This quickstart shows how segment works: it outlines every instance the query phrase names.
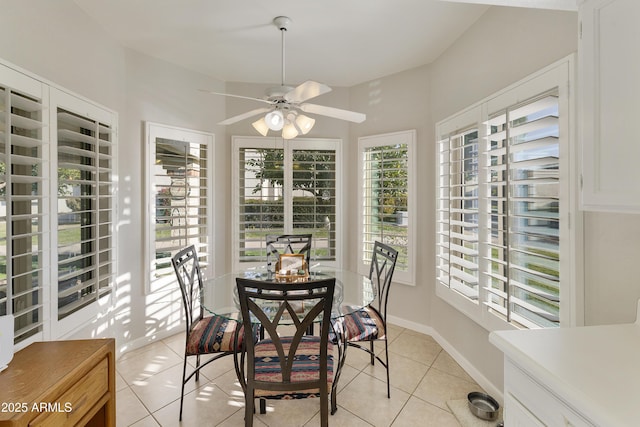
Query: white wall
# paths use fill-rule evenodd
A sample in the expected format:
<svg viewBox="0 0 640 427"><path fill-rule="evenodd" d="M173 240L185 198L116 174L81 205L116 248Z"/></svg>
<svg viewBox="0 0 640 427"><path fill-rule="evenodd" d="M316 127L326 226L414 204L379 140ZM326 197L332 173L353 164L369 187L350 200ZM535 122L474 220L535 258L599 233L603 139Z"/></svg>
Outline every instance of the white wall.
<svg viewBox="0 0 640 427"><path fill-rule="evenodd" d="M102 32L96 31L96 27L78 7L70 0L51 1L43 0L1 0L0 5L0 57L39 76L122 113L125 101L125 52L116 43Z"/></svg>
<svg viewBox="0 0 640 427"><path fill-rule="evenodd" d="M637 303L640 298L640 278L635 269L640 259L640 216L636 214L622 214L587 212L584 218L585 234L584 238L585 256L584 270L585 280L585 325L632 323L636 320Z"/></svg>
<svg viewBox="0 0 640 427"><path fill-rule="evenodd" d="M354 164L357 159L357 137L412 129L416 129L417 141L417 189L418 199L416 220L417 280L416 286L394 285L388 308L391 314L413 323L427 326L431 324L431 312L428 308L430 299L431 284L433 275L424 268L431 263L435 256L432 234L434 229L429 221L433 219L431 194L433 147L434 122L431 118L430 103L432 98L429 83L431 76L429 67L419 67L353 87L351 91L351 108L367 114L367 121L351 127L351 143L349 147L350 155ZM350 239L348 266L355 269L356 265L357 236L352 232ZM350 168L347 176L349 188L356 188L359 168ZM349 211L357 213L357 197L349 199ZM357 230L357 219L354 215L348 226L353 230Z"/></svg>
<svg viewBox="0 0 640 427"><path fill-rule="evenodd" d="M214 212L214 232L217 237L226 233L225 225L230 219L225 199L230 185L229 146L225 143L225 129L216 125L224 116L224 101L199 90L206 89L217 91L224 90L224 83L147 56L126 49L126 105L120 114L119 155L120 181L120 216L118 254L119 281L118 286L118 299L114 325L118 344L124 352L126 342L135 347L153 339L183 330L179 324L183 318L181 297L177 284L144 296L144 286L148 279L143 274L144 234L144 166L145 147L144 122L149 121L185 128L214 133L215 137L214 155L214 198L211 202ZM214 241L214 271L226 272L227 253L223 239Z"/></svg>

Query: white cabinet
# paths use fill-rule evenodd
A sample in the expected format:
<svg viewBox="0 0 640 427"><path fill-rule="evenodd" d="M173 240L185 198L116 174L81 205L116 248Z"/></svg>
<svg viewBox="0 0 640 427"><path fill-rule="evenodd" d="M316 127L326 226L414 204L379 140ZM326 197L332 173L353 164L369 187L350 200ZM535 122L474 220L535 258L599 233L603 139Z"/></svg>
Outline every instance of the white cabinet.
<svg viewBox="0 0 640 427"><path fill-rule="evenodd" d="M504 418L506 426L572 426L576 427L593 426L639 426L638 401L640 394L640 370L637 365L640 358L640 321L632 324L528 330L497 331L490 333L489 340L504 353Z"/></svg>
<svg viewBox="0 0 640 427"><path fill-rule="evenodd" d="M515 363L509 359L505 359L505 403L504 416L505 426L563 426L586 427L594 425L564 403L562 399L530 376Z"/></svg>
<svg viewBox="0 0 640 427"><path fill-rule="evenodd" d="M508 420L505 413L505 425L512 427L545 427L545 425L511 394L507 393L504 397L504 406L509 408Z"/></svg>
<svg viewBox="0 0 640 427"><path fill-rule="evenodd" d="M640 0L587 0L580 4L579 12L580 26L579 53L579 119L580 129L579 136L582 147L582 207L586 210L625 212L640 212L640 129L638 125L640 120L640 55L637 45L640 40Z"/></svg>

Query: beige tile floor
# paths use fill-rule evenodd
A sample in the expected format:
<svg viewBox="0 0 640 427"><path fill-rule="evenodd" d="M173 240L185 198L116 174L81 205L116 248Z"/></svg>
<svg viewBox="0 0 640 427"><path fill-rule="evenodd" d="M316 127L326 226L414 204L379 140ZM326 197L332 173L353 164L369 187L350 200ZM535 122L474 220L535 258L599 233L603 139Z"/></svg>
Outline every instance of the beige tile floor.
<svg viewBox="0 0 640 427"><path fill-rule="evenodd" d="M338 410L329 420L331 426L347 426L351 427L386 426L404 427L411 426L461 426L448 407L446 401L466 398L468 392L481 389L465 371L450 357L432 337L409 330L389 325L389 345L391 368L391 399L386 396L385 369L377 364L371 367L367 353L350 347L339 385ZM231 427L244 425L243 395L236 378L232 360L229 356L204 367L198 384L192 379L186 387L182 424L178 420L184 334L178 334L122 355L117 362L117 426L210 426ZM319 407L316 399L267 401L267 414L254 416L254 426L291 427L319 425ZM375 351L383 351L382 345L378 345Z"/></svg>

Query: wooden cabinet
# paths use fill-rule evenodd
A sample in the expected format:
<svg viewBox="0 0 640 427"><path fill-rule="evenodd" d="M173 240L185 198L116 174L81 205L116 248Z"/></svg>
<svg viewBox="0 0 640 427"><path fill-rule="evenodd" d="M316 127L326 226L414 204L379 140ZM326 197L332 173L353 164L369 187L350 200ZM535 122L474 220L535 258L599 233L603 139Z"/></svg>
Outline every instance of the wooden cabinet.
<svg viewBox="0 0 640 427"><path fill-rule="evenodd" d="M582 148L582 195L581 202L583 209L619 212L640 212L640 133L638 126L640 107L640 56L636 43L640 38L640 27L637 23L640 18L640 0L587 0L580 3L579 16L580 21L579 54L579 136Z"/></svg>
<svg viewBox="0 0 640 427"><path fill-rule="evenodd" d="M15 354L7 369L0 373L0 426L115 426L115 339L98 339L90 340L40 342L34 343Z"/></svg>

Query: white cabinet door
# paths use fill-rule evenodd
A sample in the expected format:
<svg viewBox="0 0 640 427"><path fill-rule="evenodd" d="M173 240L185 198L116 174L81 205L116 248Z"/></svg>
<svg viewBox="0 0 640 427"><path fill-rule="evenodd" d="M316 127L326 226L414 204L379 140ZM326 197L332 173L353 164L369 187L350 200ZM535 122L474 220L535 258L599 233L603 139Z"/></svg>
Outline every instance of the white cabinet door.
<svg viewBox="0 0 640 427"><path fill-rule="evenodd" d="M562 396L548 384L541 383L509 359L505 357L505 403L504 410L505 426L516 426L537 427L542 426L587 427L594 426L580 414L569 407L563 400Z"/></svg>
<svg viewBox="0 0 640 427"><path fill-rule="evenodd" d="M513 427L544 427L546 426L515 398L511 394L507 393L504 398L504 422L506 426Z"/></svg>
<svg viewBox="0 0 640 427"><path fill-rule="evenodd" d="M581 35L579 43L580 73L580 136L582 144L582 207L587 210L627 212L640 212L640 77L640 54L638 48L640 37L640 0L588 0L580 5L580 17Z"/></svg>

